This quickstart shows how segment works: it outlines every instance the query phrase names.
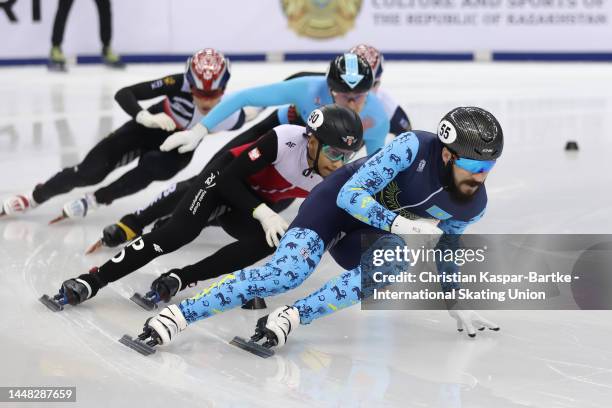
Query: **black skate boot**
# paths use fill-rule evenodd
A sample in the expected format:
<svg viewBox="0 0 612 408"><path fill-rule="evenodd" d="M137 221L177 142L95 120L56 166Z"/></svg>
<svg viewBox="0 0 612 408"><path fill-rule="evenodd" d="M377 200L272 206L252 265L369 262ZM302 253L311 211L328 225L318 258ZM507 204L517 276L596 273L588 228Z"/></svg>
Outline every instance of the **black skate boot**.
<svg viewBox="0 0 612 408"><path fill-rule="evenodd" d="M173 296L182 288L182 282L179 276L175 273L177 268L163 274L152 282L150 291L143 296L136 292L130 299L146 310L152 310L157 308L157 304L161 301L168 303Z"/></svg>
<svg viewBox="0 0 612 408"><path fill-rule="evenodd" d="M300 319L298 309L292 306L283 306L278 308L268 315L260 318L257 322L255 332L249 340L237 336L229 343L235 346L263 358L267 358L275 354L273 348L278 348L285 345L289 335L292 331L300 325ZM263 344L258 342L264 338Z"/></svg>
<svg viewBox="0 0 612 408"><path fill-rule="evenodd" d="M103 246L108 247L115 247L130 241L142 234L141 230L131 227L123 222L119 222L106 226L103 230L103 237L90 246L86 251L86 254L91 254Z"/></svg>
<svg viewBox="0 0 612 408"><path fill-rule="evenodd" d="M115 247L121 244L123 244L133 239L138 235L140 235L140 231L136 232L124 224L120 222L106 226L103 230L103 234L102 241L105 246L110 247Z"/></svg>
<svg viewBox="0 0 612 408"><path fill-rule="evenodd" d="M64 281L58 293L52 298L45 294L39 300L51 310L55 312L63 310L64 305L68 304L75 306L96 295L99 290L107 284L102 282L97 275L98 268L95 267L90 270L90 273L81 275L76 278Z"/></svg>

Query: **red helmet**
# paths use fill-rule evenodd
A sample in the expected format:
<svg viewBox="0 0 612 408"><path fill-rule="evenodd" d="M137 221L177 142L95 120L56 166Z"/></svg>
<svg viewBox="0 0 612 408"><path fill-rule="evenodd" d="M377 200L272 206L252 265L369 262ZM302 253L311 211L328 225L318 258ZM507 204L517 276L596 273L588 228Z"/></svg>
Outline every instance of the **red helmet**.
<svg viewBox="0 0 612 408"><path fill-rule="evenodd" d="M384 59L382 54L379 50L372 46L365 44L360 44L351 48L348 52L356 54L367 60L372 70L374 77L375 82L379 82L383 72L383 63Z"/></svg>
<svg viewBox="0 0 612 408"><path fill-rule="evenodd" d="M197 52L187 60L186 69L186 78L191 87L191 91L198 96L203 97L217 97L223 94L228 81L230 77L230 61L220 52L211 48L205 48Z"/></svg>

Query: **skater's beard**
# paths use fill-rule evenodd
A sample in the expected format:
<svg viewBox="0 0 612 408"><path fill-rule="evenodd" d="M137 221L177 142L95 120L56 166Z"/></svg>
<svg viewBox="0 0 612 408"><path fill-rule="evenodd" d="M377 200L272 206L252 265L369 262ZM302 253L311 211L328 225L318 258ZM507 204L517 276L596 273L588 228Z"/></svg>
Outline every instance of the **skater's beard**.
<svg viewBox="0 0 612 408"><path fill-rule="evenodd" d="M479 182L468 179L457 182L454 166L452 160L444 165L443 183L446 187L446 189L456 201L468 202L472 200L484 182ZM463 187L469 188L469 191L464 191Z"/></svg>

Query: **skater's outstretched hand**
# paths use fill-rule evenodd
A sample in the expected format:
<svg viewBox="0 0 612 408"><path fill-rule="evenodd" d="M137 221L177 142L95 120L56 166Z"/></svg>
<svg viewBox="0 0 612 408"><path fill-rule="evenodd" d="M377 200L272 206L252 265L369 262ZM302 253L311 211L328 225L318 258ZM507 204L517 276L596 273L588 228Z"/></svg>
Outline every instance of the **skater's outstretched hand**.
<svg viewBox="0 0 612 408"><path fill-rule="evenodd" d="M270 208L265 203L261 203L253 212L253 217L260 222L265 233L267 243L271 247L278 246L282 237L288 228L289 225L284 218Z"/></svg>
<svg viewBox="0 0 612 408"><path fill-rule="evenodd" d="M192 128L188 130L177 132L168 137L160 146L160 151L170 151L178 148L178 153L186 153L195 150L201 141L208 133L208 129L199 123Z"/></svg>
<svg viewBox="0 0 612 408"><path fill-rule="evenodd" d="M158 315L151 318L145 323L145 332L149 329L152 331L151 335L156 339L158 344L163 345L167 344L176 337L176 335L187 327L187 323L180 309L175 305L170 305L162 310Z"/></svg>
<svg viewBox="0 0 612 408"><path fill-rule="evenodd" d="M165 113L152 114L146 110L141 110L135 117L136 122L146 127L151 128L159 128L168 131L174 131L176 128L176 124L172 118Z"/></svg>
<svg viewBox="0 0 612 408"><path fill-rule="evenodd" d="M473 310L456 310L454 309L449 311L450 316L456 320L457 326L457 330L460 332L467 331L468 336L472 338L476 336L476 328L480 331L482 331L486 328L496 331L500 331L500 327L496 324L486 319Z"/></svg>

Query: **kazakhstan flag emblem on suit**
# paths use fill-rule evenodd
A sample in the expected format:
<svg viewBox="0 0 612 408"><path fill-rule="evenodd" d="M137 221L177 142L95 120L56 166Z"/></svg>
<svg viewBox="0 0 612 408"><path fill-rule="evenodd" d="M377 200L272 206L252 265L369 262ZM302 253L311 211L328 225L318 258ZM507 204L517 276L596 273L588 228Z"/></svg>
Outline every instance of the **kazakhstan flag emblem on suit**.
<svg viewBox="0 0 612 408"><path fill-rule="evenodd" d="M300 36L318 39L324 39L336 37L343 35L353 28L355 20L361 9L362 4L362 0L281 0L283 12L288 18L289 27Z"/></svg>
<svg viewBox="0 0 612 408"><path fill-rule="evenodd" d="M440 220L445 220L453 217L452 216L452 215L443 210L439 207L435 205L426 210L427 213Z"/></svg>

